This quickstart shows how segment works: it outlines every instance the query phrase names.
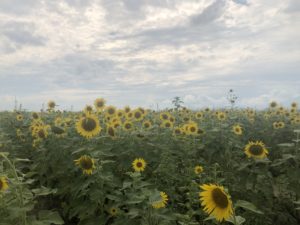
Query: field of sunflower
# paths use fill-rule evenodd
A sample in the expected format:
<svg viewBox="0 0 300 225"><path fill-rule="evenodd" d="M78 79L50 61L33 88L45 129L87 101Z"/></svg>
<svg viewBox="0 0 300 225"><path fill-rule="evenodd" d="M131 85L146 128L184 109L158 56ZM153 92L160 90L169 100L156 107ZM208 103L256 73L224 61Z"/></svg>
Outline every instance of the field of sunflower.
<svg viewBox="0 0 300 225"><path fill-rule="evenodd" d="M131 109L129 106L122 109L106 105L104 98L95 99L94 105L87 105L82 112L59 111L54 101L48 102L48 111L32 112L18 110L0 113L0 225L49 225L53 224L80 225L193 225L202 224L295 225L300 224L300 114L297 103L293 103L287 109L272 101L266 110L242 109L204 109L196 111L181 107L168 110L156 111L140 108Z"/></svg>

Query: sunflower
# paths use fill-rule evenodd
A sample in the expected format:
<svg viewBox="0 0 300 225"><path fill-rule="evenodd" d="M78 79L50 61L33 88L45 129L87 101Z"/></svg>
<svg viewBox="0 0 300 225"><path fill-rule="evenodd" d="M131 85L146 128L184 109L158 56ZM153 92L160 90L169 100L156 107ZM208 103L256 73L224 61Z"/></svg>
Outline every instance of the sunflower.
<svg viewBox="0 0 300 225"><path fill-rule="evenodd" d="M164 112L160 113L160 119L163 120L169 120L169 119L171 116L169 112Z"/></svg>
<svg viewBox="0 0 300 225"><path fill-rule="evenodd" d="M39 119L39 114L35 112L32 113L32 118L35 120Z"/></svg>
<svg viewBox="0 0 300 225"><path fill-rule="evenodd" d="M203 172L203 170L204 170L202 166L198 165L194 167L194 171L196 175L197 173L197 175Z"/></svg>
<svg viewBox="0 0 300 225"><path fill-rule="evenodd" d="M96 109L96 110L100 111L101 110L105 107L105 99L101 98L97 98L96 100L95 98L94 105Z"/></svg>
<svg viewBox="0 0 300 225"><path fill-rule="evenodd" d="M292 108L297 108L298 107L298 103L296 102L292 102L291 105Z"/></svg>
<svg viewBox="0 0 300 225"><path fill-rule="evenodd" d="M117 111L115 107L113 106L107 106L105 110L106 111L106 115L113 116L115 115Z"/></svg>
<svg viewBox="0 0 300 225"><path fill-rule="evenodd" d="M144 117L143 113L138 109L137 109L133 111L133 116L136 121L141 121Z"/></svg>
<svg viewBox="0 0 300 225"><path fill-rule="evenodd" d="M224 187L222 186L217 185L213 184L205 184L200 186L200 187L203 191L202 190L199 194L201 204L204 208L204 211L212 216L218 221L222 221L227 219L230 218L233 213L232 202L230 196L224 191Z"/></svg>
<svg viewBox="0 0 300 225"><path fill-rule="evenodd" d="M112 137L115 137L116 135L116 133L114 127L112 125L108 125L110 126L107 126L107 134Z"/></svg>
<svg viewBox="0 0 300 225"><path fill-rule="evenodd" d="M197 135L198 133L198 127L196 123L190 123L189 125L188 123L187 129L187 133L191 135Z"/></svg>
<svg viewBox="0 0 300 225"><path fill-rule="evenodd" d="M237 135L242 135L243 131L242 132L242 127L239 125L235 125L232 127L232 131Z"/></svg>
<svg viewBox="0 0 300 225"><path fill-rule="evenodd" d="M223 112L218 112L217 117L220 121L224 121L226 118L226 114Z"/></svg>
<svg viewBox="0 0 300 225"><path fill-rule="evenodd" d="M54 109L56 105L57 104L53 101L51 99L48 103L48 108L50 109Z"/></svg>
<svg viewBox="0 0 300 225"><path fill-rule="evenodd" d="M57 137L64 137L66 135L65 131L67 130L63 128L58 126L53 126L52 125L51 130Z"/></svg>
<svg viewBox="0 0 300 225"><path fill-rule="evenodd" d="M269 104L270 108L276 108L278 105L279 104L275 101L273 101Z"/></svg>
<svg viewBox="0 0 300 225"><path fill-rule="evenodd" d="M115 207L111 207L109 210L109 214L113 217L117 215L118 211L119 210Z"/></svg>
<svg viewBox="0 0 300 225"><path fill-rule="evenodd" d="M274 122L273 125L274 130L275 129L279 129L278 122Z"/></svg>
<svg viewBox="0 0 300 225"><path fill-rule="evenodd" d="M87 138L90 138L99 134L101 130L97 116L93 115L94 114L90 114L80 118L78 122L76 124L76 129L79 134Z"/></svg>
<svg viewBox="0 0 300 225"><path fill-rule="evenodd" d="M132 163L132 166L135 171L136 172L140 172L144 171L146 167L146 163L144 159L140 158L135 159Z"/></svg>
<svg viewBox="0 0 300 225"><path fill-rule="evenodd" d="M48 129L51 127L47 125L37 125L39 126L35 126L32 131L32 136L36 138L42 139L46 139L48 136Z"/></svg>
<svg viewBox="0 0 300 225"><path fill-rule="evenodd" d="M123 124L123 129L127 131L128 131L132 130L134 126L132 122L129 121L125 121Z"/></svg>
<svg viewBox="0 0 300 225"><path fill-rule="evenodd" d="M264 143L260 141L253 142L251 141L246 145L244 150L246 155L249 157L258 158L256 159L261 159L267 157L268 151L265 147Z"/></svg>
<svg viewBox="0 0 300 225"><path fill-rule="evenodd" d="M197 119L202 119L203 117L203 113L201 112L196 112L195 117Z"/></svg>
<svg viewBox="0 0 300 225"><path fill-rule="evenodd" d="M159 200L152 203L152 207L156 209L163 208L165 208L168 200L168 195L164 192L160 192L160 198Z"/></svg>
<svg viewBox="0 0 300 225"><path fill-rule="evenodd" d="M173 130L173 134L174 136L178 136L178 135L182 134L181 128L179 127L175 127Z"/></svg>
<svg viewBox="0 0 300 225"><path fill-rule="evenodd" d="M79 166L83 170L83 174L91 175L94 169L96 168L94 163L94 159L88 156L84 155L79 158L80 159L74 160L75 164Z"/></svg>
<svg viewBox="0 0 300 225"><path fill-rule="evenodd" d="M16 120L19 121L23 121L23 115L19 114L16 116Z"/></svg>
<svg viewBox="0 0 300 225"><path fill-rule="evenodd" d="M0 190L1 192L7 190L8 188L8 182L6 178L4 177L0 177Z"/></svg>
<svg viewBox="0 0 300 225"><path fill-rule="evenodd" d="M119 118L123 118L125 114L126 113L122 110L121 109L117 110L117 117Z"/></svg>
<svg viewBox="0 0 300 225"><path fill-rule="evenodd" d="M143 128L148 129L150 129L152 126L151 122L147 120L148 121L144 121L143 124Z"/></svg>
<svg viewBox="0 0 300 225"><path fill-rule="evenodd" d="M278 123L278 127L280 128L284 128L285 127L285 123L281 121L279 122Z"/></svg>
<svg viewBox="0 0 300 225"><path fill-rule="evenodd" d="M132 120L134 115L132 111L129 112L125 114L127 115L125 115L127 120Z"/></svg>
<svg viewBox="0 0 300 225"><path fill-rule="evenodd" d="M93 111L93 107L90 105L86 105L83 111L84 111L85 114L91 114Z"/></svg>
<svg viewBox="0 0 300 225"><path fill-rule="evenodd" d="M173 128L173 123L171 121L167 120L163 121L163 123L161 125L162 128Z"/></svg>

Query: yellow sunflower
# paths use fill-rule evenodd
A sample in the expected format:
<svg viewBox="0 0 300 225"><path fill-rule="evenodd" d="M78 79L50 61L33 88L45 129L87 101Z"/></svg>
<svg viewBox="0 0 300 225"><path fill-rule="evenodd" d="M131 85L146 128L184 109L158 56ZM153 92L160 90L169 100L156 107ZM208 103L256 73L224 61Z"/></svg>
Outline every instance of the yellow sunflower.
<svg viewBox="0 0 300 225"><path fill-rule="evenodd" d="M19 114L16 116L17 121L23 121L23 115Z"/></svg>
<svg viewBox="0 0 300 225"><path fill-rule="evenodd" d="M164 192L160 192L160 198L159 200L152 203L152 207L156 209L163 208L165 208L168 200L168 195Z"/></svg>
<svg viewBox="0 0 300 225"><path fill-rule="evenodd" d="M75 164L79 166L83 171L83 174L91 175L94 169L96 168L94 163L94 159L88 156L84 155L79 158L80 159L74 160Z"/></svg>
<svg viewBox="0 0 300 225"><path fill-rule="evenodd" d="M106 115L114 117L112 116L115 116L115 113L116 115L117 109L113 106L107 106L105 110Z"/></svg>
<svg viewBox="0 0 300 225"><path fill-rule="evenodd" d="M182 133L182 131L180 127L175 127L173 130L173 135L176 136L183 134Z"/></svg>
<svg viewBox="0 0 300 225"><path fill-rule="evenodd" d="M9 186L8 187L8 182L6 178L4 177L0 177L0 190L1 192L7 190Z"/></svg>
<svg viewBox="0 0 300 225"><path fill-rule="evenodd" d="M203 172L203 170L204 170L202 166L198 165L196 167L195 165L194 171L196 175L197 173L197 175Z"/></svg>
<svg viewBox="0 0 300 225"><path fill-rule="evenodd" d="M101 130L101 128L97 116L92 114L90 114L80 118L78 122L76 124L76 129L79 134L87 138L90 138L99 134Z"/></svg>
<svg viewBox="0 0 300 225"><path fill-rule="evenodd" d="M131 109L129 106L125 106L124 108L124 112L127 113L128 113L132 110Z"/></svg>
<svg viewBox="0 0 300 225"><path fill-rule="evenodd" d="M35 125L37 126L33 127L32 134L33 137L41 139L45 139L47 138L49 133L48 132L48 131L50 127L51 126L45 125Z"/></svg>
<svg viewBox="0 0 300 225"><path fill-rule="evenodd" d="M97 98L96 100L95 98L94 105L96 109L96 110L100 111L101 110L105 107L105 99L101 98Z"/></svg>
<svg viewBox="0 0 300 225"><path fill-rule="evenodd" d="M205 184L200 186L200 187L203 191L202 190L199 194L201 204L204 208L204 211L212 216L218 221L222 221L227 219L230 218L233 213L232 202L230 196L224 191L224 187L222 186L217 185L213 184Z"/></svg>
<svg viewBox="0 0 300 225"><path fill-rule="evenodd" d="M281 121L279 122L278 123L278 127L280 128L284 128L285 127L285 123Z"/></svg>
<svg viewBox="0 0 300 225"><path fill-rule="evenodd" d="M276 108L278 105L279 104L275 101L273 101L269 104L270 108Z"/></svg>
<svg viewBox="0 0 300 225"><path fill-rule="evenodd" d="M141 121L144 117L143 113L138 109L137 109L132 112L133 114L133 116L134 120L139 121Z"/></svg>
<svg viewBox="0 0 300 225"><path fill-rule="evenodd" d="M197 119L202 119L204 115L203 114L202 112L196 112L195 117Z"/></svg>
<svg viewBox="0 0 300 225"><path fill-rule="evenodd" d="M188 123L187 129L187 133L191 135L197 135L198 133L198 127L196 123L190 123L189 125Z"/></svg>
<svg viewBox="0 0 300 225"><path fill-rule="evenodd" d="M113 217L117 215L118 211L119 210L115 207L111 207L109 210L109 214Z"/></svg>
<svg viewBox="0 0 300 225"><path fill-rule="evenodd" d="M223 112L219 112L217 113L217 117L220 121L224 121L226 118L226 114Z"/></svg>
<svg viewBox="0 0 300 225"><path fill-rule="evenodd" d="M296 102L292 102L291 105L292 108L297 108L298 107L298 103Z"/></svg>
<svg viewBox="0 0 300 225"><path fill-rule="evenodd" d="M151 122L147 120L148 121L144 121L143 124L143 128L148 129L150 129L152 127L152 123Z"/></svg>
<svg viewBox="0 0 300 225"><path fill-rule="evenodd" d="M135 171L136 172L140 172L144 171L146 167L146 163L144 159L140 158L135 159L132 163L132 166Z"/></svg>
<svg viewBox="0 0 300 225"><path fill-rule="evenodd" d="M90 105L86 105L83 111L84 111L85 114L91 114L93 111L93 107Z"/></svg>
<svg viewBox="0 0 300 225"><path fill-rule="evenodd" d="M239 125L235 125L232 127L232 131L237 135L242 135L243 131L242 132L242 127Z"/></svg>
<svg viewBox="0 0 300 225"><path fill-rule="evenodd" d="M123 129L127 131L131 131L133 128L134 127L133 123L129 121L125 121L123 124Z"/></svg>
<svg viewBox="0 0 300 225"><path fill-rule="evenodd" d="M160 119L164 121L165 120L169 120L169 119L171 116L169 112L163 112L161 113L160 114Z"/></svg>
<svg viewBox="0 0 300 225"><path fill-rule="evenodd" d="M261 159L267 157L268 151L265 147L264 143L260 141L252 142L251 140L245 147L244 152L245 150L245 154L250 158L251 157L258 159Z"/></svg>
<svg viewBox="0 0 300 225"><path fill-rule="evenodd" d="M163 121L163 123L161 125L162 128L173 128L173 123L171 121L167 120Z"/></svg>

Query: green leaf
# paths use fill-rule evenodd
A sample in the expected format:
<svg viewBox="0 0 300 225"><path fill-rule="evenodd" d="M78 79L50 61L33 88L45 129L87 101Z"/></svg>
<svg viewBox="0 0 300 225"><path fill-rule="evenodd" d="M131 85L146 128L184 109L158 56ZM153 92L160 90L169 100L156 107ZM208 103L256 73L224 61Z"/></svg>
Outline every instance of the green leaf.
<svg viewBox="0 0 300 225"><path fill-rule="evenodd" d="M244 223L246 220L246 219L240 216L235 216L236 223L235 224L234 217L233 216L226 220L226 221L230 222L236 225L240 225Z"/></svg>
<svg viewBox="0 0 300 225"><path fill-rule="evenodd" d="M263 214L263 212L257 209L256 206L251 203L247 201L242 200L238 200L235 204L235 208L236 208L240 207L248 210L258 214Z"/></svg>
<svg viewBox="0 0 300 225"><path fill-rule="evenodd" d="M58 213L59 212L50 211L48 210L44 210L39 212L39 220L40 220L44 222L48 222L46 223L60 225L64 224L64 222Z"/></svg>

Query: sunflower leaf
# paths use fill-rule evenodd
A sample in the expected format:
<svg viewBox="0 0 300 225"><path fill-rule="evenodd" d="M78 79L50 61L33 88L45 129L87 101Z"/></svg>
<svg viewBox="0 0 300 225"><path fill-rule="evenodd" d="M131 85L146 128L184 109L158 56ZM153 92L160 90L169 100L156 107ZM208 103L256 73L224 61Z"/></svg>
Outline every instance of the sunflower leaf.
<svg viewBox="0 0 300 225"><path fill-rule="evenodd" d="M235 204L235 208L241 207L240 208L246 209L255 213L259 214L263 214L263 212L257 209L257 207L251 203L247 201L243 200L238 200Z"/></svg>

